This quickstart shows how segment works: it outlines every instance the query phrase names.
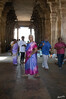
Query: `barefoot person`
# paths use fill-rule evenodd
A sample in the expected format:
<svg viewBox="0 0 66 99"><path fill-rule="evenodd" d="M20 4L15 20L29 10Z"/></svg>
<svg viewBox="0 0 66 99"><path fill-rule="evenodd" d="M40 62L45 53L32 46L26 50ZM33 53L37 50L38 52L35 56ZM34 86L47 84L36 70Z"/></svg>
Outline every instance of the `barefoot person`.
<svg viewBox="0 0 66 99"><path fill-rule="evenodd" d="M25 76L29 74L32 75L34 75L34 77L39 77L38 72L37 58L37 45L33 40L33 36L31 35L29 35L29 39L30 41L26 48L26 54L25 67Z"/></svg>

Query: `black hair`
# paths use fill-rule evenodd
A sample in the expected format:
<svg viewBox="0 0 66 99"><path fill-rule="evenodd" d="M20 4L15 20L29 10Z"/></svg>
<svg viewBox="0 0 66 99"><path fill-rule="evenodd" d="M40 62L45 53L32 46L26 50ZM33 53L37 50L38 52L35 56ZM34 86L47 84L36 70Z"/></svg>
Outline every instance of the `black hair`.
<svg viewBox="0 0 66 99"><path fill-rule="evenodd" d="M58 41L63 38L59 37L58 40Z"/></svg>

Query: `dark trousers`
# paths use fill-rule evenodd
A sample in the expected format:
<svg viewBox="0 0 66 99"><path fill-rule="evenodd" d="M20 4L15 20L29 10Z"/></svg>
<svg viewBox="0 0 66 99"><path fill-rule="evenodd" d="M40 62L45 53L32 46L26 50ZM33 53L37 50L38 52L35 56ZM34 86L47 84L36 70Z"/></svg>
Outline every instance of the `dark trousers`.
<svg viewBox="0 0 66 99"><path fill-rule="evenodd" d="M25 53L26 52L21 52L21 56L20 61L24 61Z"/></svg>
<svg viewBox="0 0 66 99"><path fill-rule="evenodd" d="M59 67L62 67L63 60L64 58L64 54L57 54L58 59L58 63Z"/></svg>

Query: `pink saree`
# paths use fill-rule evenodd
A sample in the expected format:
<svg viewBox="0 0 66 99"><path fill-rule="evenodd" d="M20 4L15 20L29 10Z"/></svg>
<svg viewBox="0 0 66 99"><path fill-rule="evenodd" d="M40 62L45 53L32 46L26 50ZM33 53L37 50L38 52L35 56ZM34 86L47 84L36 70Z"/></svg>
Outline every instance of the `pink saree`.
<svg viewBox="0 0 66 99"><path fill-rule="evenodd" d="M34 42L32 42L28 44L26 48L26 54L25 67L25 74L28 74L33 75L38 73L38 69L37 60L37 53L33 54L29 59L29 55L32 53L33 49L37 47L37 44Z"/></svg>

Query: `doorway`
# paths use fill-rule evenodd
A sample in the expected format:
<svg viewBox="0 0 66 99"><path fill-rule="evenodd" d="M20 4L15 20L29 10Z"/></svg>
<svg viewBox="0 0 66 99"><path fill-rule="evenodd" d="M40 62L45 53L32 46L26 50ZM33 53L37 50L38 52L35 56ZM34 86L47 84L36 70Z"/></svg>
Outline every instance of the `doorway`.
<svg viewBox="0 0 66 99"><path fill-rule="evenodd" d="M30 40L28 38L30 34L30 30L29 27L21 27L19 28L18 37L17 36L17 28L15 28L14 33L14 39L18 39L17 38L21 40L21 37L24 36L25 38L26 43ZM35 33L33 28L32 31L33 39L35 42Z"/></svg>

